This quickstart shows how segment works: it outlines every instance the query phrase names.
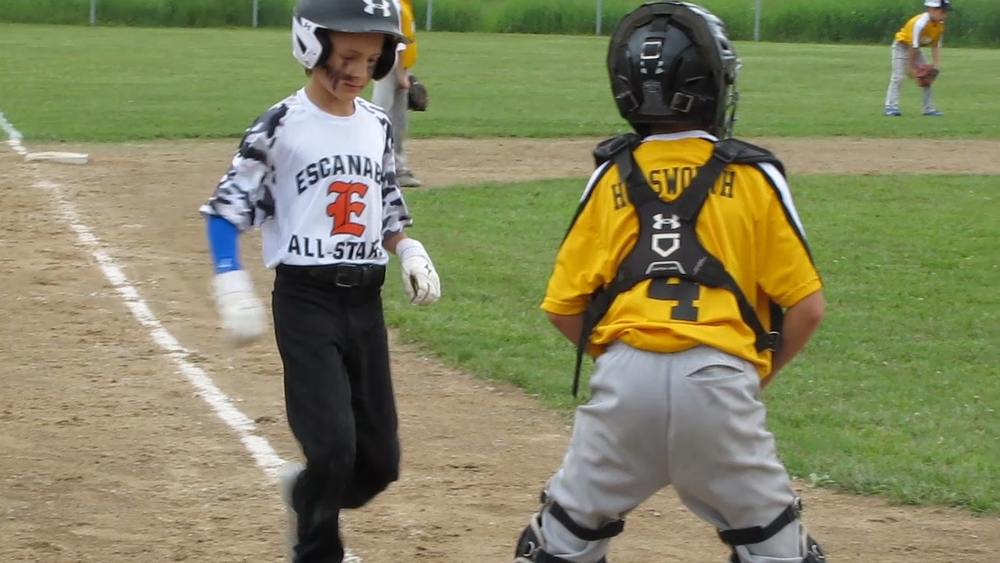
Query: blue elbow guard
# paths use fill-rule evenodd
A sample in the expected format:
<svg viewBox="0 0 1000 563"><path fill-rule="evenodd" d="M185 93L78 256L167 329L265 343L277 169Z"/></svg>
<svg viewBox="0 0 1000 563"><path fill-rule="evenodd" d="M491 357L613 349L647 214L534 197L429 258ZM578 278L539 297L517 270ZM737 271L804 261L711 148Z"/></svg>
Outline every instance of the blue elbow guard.
<svg viewBox="0 0 1000 563"><path fill-rule="evenodd" d="M218 216L210 216L207 221L207 234L209 245L216 274L220 274L231 271L241 269L238 256L237 243L239 233L237 227L227 220Z"/></svg>

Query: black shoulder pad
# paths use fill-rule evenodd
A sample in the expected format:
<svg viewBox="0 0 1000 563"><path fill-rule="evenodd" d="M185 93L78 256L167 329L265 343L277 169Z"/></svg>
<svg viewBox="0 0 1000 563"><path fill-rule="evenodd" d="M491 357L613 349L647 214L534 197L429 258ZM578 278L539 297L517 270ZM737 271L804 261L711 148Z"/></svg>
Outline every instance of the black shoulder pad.
<svg viewBox="0 0 1000 563"><path fill-rule="evenodd" d="M729 138L719 141L715 145L714 154L726 162L740 163L744 164L769 163L773 165L779 170L782 175L786 175L783 164L774 153L764 148L739 139L732 138Z"/></svg>
<svg viewBox="0 0 1000 563"><path fill-rule="evenodd" d="M640 140L637 134L633 133L626 133L605 140L599 143L593 152L595 162L595 166L599 166L613 158L615 154L626 149L633 149L638 145Z"/></svg>

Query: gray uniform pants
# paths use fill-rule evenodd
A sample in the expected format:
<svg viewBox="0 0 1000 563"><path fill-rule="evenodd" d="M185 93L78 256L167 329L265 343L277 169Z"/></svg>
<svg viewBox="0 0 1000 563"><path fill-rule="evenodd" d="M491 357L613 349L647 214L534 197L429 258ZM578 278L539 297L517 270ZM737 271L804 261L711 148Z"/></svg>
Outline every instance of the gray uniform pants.
<svg viewBox="0 0 1000 563"><path fill-rule="evenodd" d="M885 101L885 107L898 108L901 85L908 75L909 59L909 45L895 40L892 46L892 71ZM922 112L934 111L931 87L922 87ZM922 51L918 51L916 65L927 64Z"/></svg>
<svg viewBox="0 0 1000 563"><path fill-rule="evenodd" d="M402 175L410 172L406 164L406 158L404 148L404 142L407 132L408 89L399 89L395 67L382 79L374 82L371 102L381 107L387 112L393 127L393 140L397 175Z"/></svg>
<svg viewBox="0 0 1000 563"><path fill-rule="evenodd" d="M795 495L787 472L777 456L773 435L765 427L766 410L759 398L759 376L752 363L707 346L670 354L647 352L616 341L597 360L591 383L592 400L577 409L572 437L563 463L546 487L552 500L560 504L576 523L594 530L613 520L622 518L659 490L671 484L684 504L695 514L720 530L768 525L794 501ZM574 536L546 510L541 519L546 551L574 563L594 563L606 554L610 539L590 543ZM765 542L736 548L745 563L801 563L800 523L796 521ZM665 533L671 533L670 520L664 520Z"/></svg>

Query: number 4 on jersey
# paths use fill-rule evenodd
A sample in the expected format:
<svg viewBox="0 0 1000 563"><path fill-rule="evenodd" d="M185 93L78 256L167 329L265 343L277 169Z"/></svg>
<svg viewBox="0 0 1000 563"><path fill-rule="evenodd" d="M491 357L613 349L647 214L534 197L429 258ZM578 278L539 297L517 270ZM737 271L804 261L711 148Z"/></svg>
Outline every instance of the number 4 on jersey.
<svg viewBox="0 0 1000 563"><path fill-rule="evenodd" d="M668 279L652 279L648 291L648 297L660 300L670 300L678 302L671 308L671 320L698 321L698 307L694 306L694 301L698 300L700 295L700 286L693 281L672 278Z"/></svg>
<svg viewBox="0 0 1000 563"><path fill-rule="evenodd" d="M328 194L335 194L335 200L327 206L327 215L333 219L331 236L341 234L360 236L366 231L365 224L353 222L352 218L362 215L366 207L365 202L352 199L355 193L362 198L366 195L368 188L367 184L356 182L346 182L338 181L332 183L328 189Z"/></svg>

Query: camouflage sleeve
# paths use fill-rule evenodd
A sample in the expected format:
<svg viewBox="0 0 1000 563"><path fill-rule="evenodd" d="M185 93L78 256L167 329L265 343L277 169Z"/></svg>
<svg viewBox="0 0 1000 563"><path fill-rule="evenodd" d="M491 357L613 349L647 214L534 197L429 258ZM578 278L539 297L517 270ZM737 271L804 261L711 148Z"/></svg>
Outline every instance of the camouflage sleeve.
<svg viewBox="0 0 1000 563"><path fill-rule="evenodd" d="M383 157L383 183L382 190L383 208L382 229L383 239L399 233L413 224L411 216L396 179L395 162L392 127L388 120L384 120L383 125L385 132L385 145Z"/></svg>
<svg viewBox="0 0 1000 563"><path fill-rule="evenodd" d="M222 177L210 198L200 209L201 214L221 216L233 224L242 232L258 226L275 213L270 184L273 180L273 163L270 151L274 144L279 126L288 107L281 105L271 109L257 120L246 132L226 174Z"/></svg>

